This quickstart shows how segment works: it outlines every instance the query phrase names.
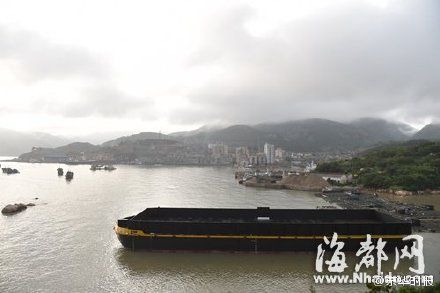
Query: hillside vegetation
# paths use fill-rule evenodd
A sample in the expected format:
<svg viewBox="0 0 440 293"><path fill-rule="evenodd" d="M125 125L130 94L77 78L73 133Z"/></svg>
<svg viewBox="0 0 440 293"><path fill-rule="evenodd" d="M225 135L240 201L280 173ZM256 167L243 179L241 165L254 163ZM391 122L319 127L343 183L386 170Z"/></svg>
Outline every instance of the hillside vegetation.
<svg viewBox="0 0 440 293"><path fill-rule="evenodd" d="M369 188L381 188L402 189L414 191L440 188L440 142L432 142L420 141L416 143L412 142L391 146L384 147L372 150L359 157L354 158L350 160L346 160L323 163L319 164L317 168L317 172L333 172L353 174L359 184Z"/></svg>

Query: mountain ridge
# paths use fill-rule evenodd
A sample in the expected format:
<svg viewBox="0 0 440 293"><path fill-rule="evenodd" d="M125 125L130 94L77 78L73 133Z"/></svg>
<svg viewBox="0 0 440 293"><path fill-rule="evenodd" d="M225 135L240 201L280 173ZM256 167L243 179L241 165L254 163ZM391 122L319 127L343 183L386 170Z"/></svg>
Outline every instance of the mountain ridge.
<svg viewBox="0 0 440 293"><path fill-rule="evenodd" d="M415 130L410 126L402 123L392 122L383 119L367 118L363 118L353 121L345 123L326 119L316 118L309 118L311 119L294 120L283 122L278 122L262 123L254 125L235 125L212 131L199 131L193 135L188 135L188 133L182 133L177 136L188 142L195 143L209 143L222 142L235 146L243 145L251 147L261 147L267 142L281 147L287 150L296 151L345 151L368 147L383 142L398 141L412 138L408 133Z"/></svg>
<svg viewBox="0 0 440 293"><path fill-rule="evenodd" d="M421 139L436 140L440 140L440 124L434 124L430 123L432 124L425 125L421 130L417 132L414 136L415 139Z"/></svg>
<svg viewBox="0 0 440 293"><path fill-rule="evenodd" d="M360 151L378 145L414 139L426 139L426 135L432 139L440 139L440 125L431 124L412 135L415 129L407 124L372 118L362 118L347 122L341 122L318 118L309 118L311 119L294 120L282 122L274 122L251 125L239 124L227 126L203 126L195 130L166 134L154 132L144 132L115 138L96 145L102 147L113 147L125 142L133 142L145 140L171 140L190 145L217 143L223 143L233 146L246 146L256 149L261 149L266 142L273 144L289 151L306 152L317 152ZM62 138L51 142L35 139L30 143L25 143L19 147L20 140L15 140L11 146L14 151L7 154L0 148L0 154L9 155L15 155L29 151L33 147L56 148L72 142ZM0 142L5 140L0 130ZM49 134L43 134L39 137L53 137Z"/></svg>

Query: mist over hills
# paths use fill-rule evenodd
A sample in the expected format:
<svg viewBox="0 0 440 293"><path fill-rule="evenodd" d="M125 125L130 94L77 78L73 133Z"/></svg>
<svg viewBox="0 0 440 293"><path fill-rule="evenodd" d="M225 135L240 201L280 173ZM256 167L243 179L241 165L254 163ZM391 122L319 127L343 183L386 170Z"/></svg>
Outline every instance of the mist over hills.
<svg viewBox="0 0 440 293"><path fill-rule="evenodd" d="M437 140L440 140L440 124L428 124L415 134L414 137L416 139Z"/></svg>
<svg viewBox="0 0 440 293"><path fill-rule="evenodd" d="M266 142L279 146L289 151L306 152L329 152L362 150L377 145L414 139L422 139L435 140L440 139L440 125L429 124L418 132L412 127L406 124L388 121L382 119L364 118L346 123L317 118L276 123L264 123L253 125L211 126L204 126L198 129L168 134L164 134L153 132L143 132L136 134L114 138L101 144L79 143L73 144L67 139L43 133L24 133L0 129L0 155L17 155L28 152L34 147L41 147L46 152L65 153L71 150L91 152L111 152L120 146L126 150L133 148L133 143L145 141L173 141L180 144L189 145L206 145L210 143L223 143L233 146L247 146L255 149L262 148Z"/></svg>
<svg viewBox="0 0 440 293"><path fill-rule="evenodd" d="M25 152L29 152L34 146L39 146L51 148L60 146L65 145L71 142L71 140L46 133L38 132L29 133L16 131L5 129L0 129L0 155L9 156L13 156L18 155Z"/></svg>
<svg viewBox="0 0 440 293"><path fill-rule="evenodd" d="M106 147L111 147L119 145L128 142L134 142L144 140L154 139L173 140L171 136L164 134L153 132L140 132L142 133L135 134L128 136L124 136L111 140L105 142L101 144L101 146Z"/></svg>
<svg viewBox="0 0 440 293"><path fill-rule="evenodd" d="M182 133L175 136L189 142L196 143L205 143L222 142L234 146L246 145L252 147L262 147L266 141L288 150L295 151L345 151L368 147L383 142L407 140L411 138L411 134L416 130L409 125L400 123L390 122L382 119L364 118L349 123L345 123L316 118L278 123L265 123L252 126L244 125L235 125L220 129L204 131L199 131L192 135Z"/></svg>

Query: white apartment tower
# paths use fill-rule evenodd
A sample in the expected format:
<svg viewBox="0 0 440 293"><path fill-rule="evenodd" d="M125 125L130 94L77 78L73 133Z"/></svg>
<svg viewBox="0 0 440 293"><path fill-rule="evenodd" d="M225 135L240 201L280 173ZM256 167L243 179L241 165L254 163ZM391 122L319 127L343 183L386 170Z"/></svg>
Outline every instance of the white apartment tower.
<svg viewBox="0 0 440 293"><path fill-rule="evenodd" d="M267 143L265 143L264 148L264 153L266 157L267 164L271 164L275 163L275 146L271 144Z"/></svg>

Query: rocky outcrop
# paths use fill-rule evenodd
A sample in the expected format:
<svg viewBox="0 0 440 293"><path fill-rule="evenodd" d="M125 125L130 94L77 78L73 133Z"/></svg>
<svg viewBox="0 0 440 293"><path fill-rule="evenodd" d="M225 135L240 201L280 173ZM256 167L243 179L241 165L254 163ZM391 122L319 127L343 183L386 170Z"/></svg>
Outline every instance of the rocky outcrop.
<svg viewBox="0 0 440 293"><path fill-rule="evenodd" d="M14 214L22 211L28 208L27 207L25 204L20 203L18 204L9 204L5 206L2 210L2 214Z"/></svg>
<svg viewBox="0 0 440 293"><path fill-rule="evenodd" d="M35 204L33 203L28 203L27 205L22 203L18 203L13 204L9 204L4 207L1 212L3 213L1 214L9 215L18 213L27 209L28 206L35 206Z"/></svg>

